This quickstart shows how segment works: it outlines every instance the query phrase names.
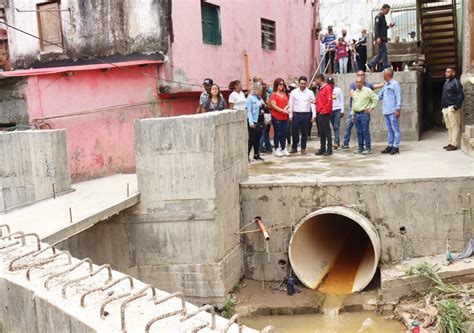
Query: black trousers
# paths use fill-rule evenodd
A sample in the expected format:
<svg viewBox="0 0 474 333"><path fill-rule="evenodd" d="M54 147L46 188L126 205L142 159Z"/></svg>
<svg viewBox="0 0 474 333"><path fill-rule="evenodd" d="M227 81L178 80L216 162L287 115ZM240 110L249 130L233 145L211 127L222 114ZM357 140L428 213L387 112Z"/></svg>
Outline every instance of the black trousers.
<svg viewBox="0 0 474 333"><path fill-rule="evenodd" d="M262 134L262 131L257 129L257 127L255 128L250 127L250 125L248 125L249 140L248 141L248 153L249 155L253 147L254 151L254 156L258 156L259 154L260 139Z"/></svg>
<svg viewBox="0 0 474 333"><path fill-rule="evenodd" d="M312 113L308 112L302 113L294 112L292 122L292 137L293 135L292 149L296 151L300 139L299 134L301 129L301 149L306 149L308 133L309 131L309 127L311 123Z"/></svg>
<svg viewBox="0 0 474 333"><path fill-rule="evenodd" d="M328 69L328 73L331 74L335 72L335 54L336 54L335 50L331 50L325 53L325 65ZM328 63L330 62L330 64L328 67Z"/></svg>
<svg viewBox="0 0 474 333"><path fill-rule="evenodd" d="M317 121L319 125L320 133L320 149L325 152L330 151L332 151L332 138L330 124L331 114L322 114L318 113L317 116Z"/></svg>
<svg viewBox="0 0 474 333"><path fill-rule="evenodd" d="M358 66L358 70L366 71L367 55L367 47L361 47L357 49L357 51L359 54L358 59L357 57Z"/></svg>

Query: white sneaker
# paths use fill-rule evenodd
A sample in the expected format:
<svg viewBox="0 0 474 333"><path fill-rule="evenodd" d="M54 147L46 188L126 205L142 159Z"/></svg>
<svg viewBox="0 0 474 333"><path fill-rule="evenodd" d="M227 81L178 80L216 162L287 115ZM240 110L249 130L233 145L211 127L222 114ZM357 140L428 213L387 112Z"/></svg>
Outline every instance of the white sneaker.
<svg viewBox="0 0 474 333"><path fill-rule="evenodd" d="M282 149L282 155L285 156L291 156L291 154L286 150L288 149L284 149L283 151Z"/></svg>
<svg viewBox="0 0 474 333"><path fill-rule="evenodd" d="M279 148L275 150L274 155L277 157L282 157L283 155L281 148Z"/></svg>

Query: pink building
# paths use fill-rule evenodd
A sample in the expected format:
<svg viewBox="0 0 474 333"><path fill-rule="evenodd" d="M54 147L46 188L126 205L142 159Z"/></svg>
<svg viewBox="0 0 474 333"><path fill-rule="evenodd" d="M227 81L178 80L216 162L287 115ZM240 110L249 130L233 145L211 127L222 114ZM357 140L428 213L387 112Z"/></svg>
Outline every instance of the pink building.
<svg viewBox="0 0 474 333"><path fill-rule="evenodd" d="M278 76L288 80L301 75L310 76L314 70L319 53L316 35L318 2L309 0L265 0L256 2L249 0L217 0L209 1L179 0L141 1L139 6L129 0L114 3L111 8L104 0L99 0L97 9L91 12L85 3L69 0L44 2L23 0L6 0L5 8L10 57L14 71L4 72L0 76L18 78L15 88L25 95L29 123L38 128L66 128L68 133L68 150L73 181L78 181L118 173L135 172L133 121L141 118L190 114L195 112L203 78L210 77L225 90L229 82L236 79L243 81L258 74L270 83ZM127 6L127 16L121 21L114 14ZM36 39L18 30L40 37Z"/></svg>

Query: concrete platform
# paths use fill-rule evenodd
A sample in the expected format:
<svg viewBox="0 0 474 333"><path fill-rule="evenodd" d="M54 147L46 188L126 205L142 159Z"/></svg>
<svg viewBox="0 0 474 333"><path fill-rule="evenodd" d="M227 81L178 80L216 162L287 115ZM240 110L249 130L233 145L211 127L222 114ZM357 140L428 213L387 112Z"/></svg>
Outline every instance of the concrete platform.
<svg viewBox="0 0 474 333"><path fill-rule="evenodd" d="M425 262L435 267L440 277L444 280L460 283L473 281L474 277L474 257L468 258L454 262L448 265L445 254L436 256L408 259L396 265L386 265L381 267L381 286L380 291L384 302L389 302L398 301L400 297L406 296L418 291L426 289L432 283L429 279L417 276L408 276L406 273L409 268Z"/></svg>
<svg viewBox="0 0 474 333"><path fill-rule="evenodd" d="M15 210L0 216L0 224L8 224L15 231L22 231L26 233L37 233L43 241L54 244L91 227L98 222L105 220L138 203L140 195L137 189L137 181L135 173L125 175L116 175L79 183L72 186L75 191L52 199L48 199L27 207ZM71 209L72 217L72 224L71 222L69 209ZM127 184L129 184L129 192L127 197Z"/></svg>
<svg viewBox="0 0 474 333"><path fill-rule="evenodd" d="M373 154L368 156L354 155L355 142L351 142L352 148L348 151L336 150L331 157L321 157L313 155L319 147L319 140L310 141L307 155L296 154L289 157L279 158L269 155L263 155L265 162L251 163L249 170L249 179L241 185L246 186L262 184L298 184L347 183L355 181L400 180L409 180L433 178L468 177L474 177L474 160L460 150L452 152L446 152L442 147L447 144L447 132L428 132L423 134L421 141L402 142L399 155L389 156L379 153L385 148L386 143L373 143Z"/></svg>

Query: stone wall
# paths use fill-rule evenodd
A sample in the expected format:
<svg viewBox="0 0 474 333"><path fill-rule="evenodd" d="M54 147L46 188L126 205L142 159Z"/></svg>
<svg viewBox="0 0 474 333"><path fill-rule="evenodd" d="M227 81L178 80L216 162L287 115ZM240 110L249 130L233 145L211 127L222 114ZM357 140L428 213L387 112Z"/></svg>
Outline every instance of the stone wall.
<svg viewBox="0 0 474 333"><path fill-rule="evenodd" d="M464 131L464 125L474 125L474 74L463 74L461 77L461 81L463 85L464 90L465 98L462 111L462 125L461 127Z"/></svg>
<svg viewBox="0 0 474 333"><path fill-rule="evenodd" d="M53 197L53 184L58 195L71 190L71 183L66 146L66 130L42 130L40 131L20 131L0 133L0 213L7 210L47 198Z"/></svg>
<svg viewBox="0 0 474 333"><path fill-rule="evenodd" d="M26 85L26 80L23 78L4 78L0 76L0 126L23 125L28 125L29 116L26 99L23 91Z"/></svg>
<svg viewBox="0 0 474 333"><path fill-rule="evenodd" d="M421 75L417 72L411 71L409 72L396 72L394 79L400 82L402 93L402 107L400 121L401 141L415 141L420 139L420 135L422 122L422 107L421 100L422 94ZM387 134L385 120L382 114L382 102L380 101L377 107L372 114L370 128L372 141L379 142L383 142L387 140ZM356 74L337 74L332 76L334 77L337 85L343 90L345 102L345 117L341 119L340 133L341 137L341 145L344 134L344 125L349 114L349 85L356 80ZM375 83L383 82L382 73L366 73L366 82ZM352 131L352 135L351 140L353 146L357 141L355 126ZM377 93L381 90L376 90Z"/></svg>
<svg viewBox="0 0 474 333"><path fill-rule="evenodd" d="M334 182L323 184L256 184L246 183L241 185L242 218L241 227L259 215L268 226L279 222L281 226L294 226L311 212L327 206L347 206L356 209L372 221L380 236L382 246L381 263L397 262L404 259L445 253L448 238L453 251L461 251L469 237L466 203L467 193L474 193L474 182L472 178L453 177L444 179L440 178L413 180ZM244 235L245 276L252 279L271 281L281 281L288 273L288 245L292 229L280 229L271 232L270 249L270 263L268 263L261 235L257 233Z"/></svg>

